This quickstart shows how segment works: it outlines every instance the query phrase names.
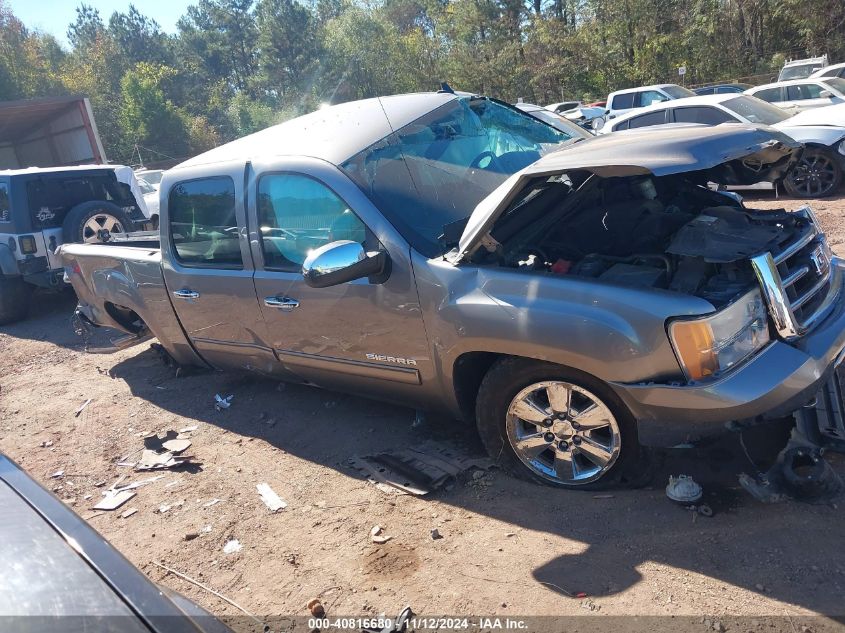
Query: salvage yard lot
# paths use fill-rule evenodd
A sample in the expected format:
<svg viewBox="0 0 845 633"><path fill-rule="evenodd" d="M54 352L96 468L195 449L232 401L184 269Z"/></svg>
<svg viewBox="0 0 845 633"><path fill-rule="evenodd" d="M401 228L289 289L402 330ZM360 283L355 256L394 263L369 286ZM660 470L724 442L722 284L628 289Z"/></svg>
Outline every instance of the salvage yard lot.
<svg viewBox="0 0 845 633"><path fill-rule="evenodd" d="M655 475L649 487L602 494L560 491L512 479L498 470L461 478L453 488L424 497L384 494L347 465L349 457L422 444L431 438L474 456L483 452L471 428L433 417L414 425L414 411L346 395L269 381L249 375L202 373L177 377L146 344L111 355L86 354L68 324L74 297L40 299L31 319L0 330L0 449L76 510L152 579L179 591L216 614L239 615L232 606L154 565L156 561L203 582L259 616L306 615L306 602L319 596L331 616L397 614L406 604L424 616L632 615L697 616L675 621L675 630L706 630L702 617L748 616L738 630L834 631L840 625L816 614L845 616L844 510L842 504L765 506L739 490L735 473L752 469L733 438L691 451L668 451L656 457ZM151 476L116 463L141 451L143 435L195 426L189 453L203 464L192 471L163 471L165 477L139 489L137 496L115 513L91 511L102 489L126 473L130 482ZM706 519L670 503L662 492L669 473L692 473L704 487L716 516ZM835 251L845 253L844 198L812 202ZM270 515L255 489L265 481L289 504L282 512ZM762 194L749 207L794 208L802 203ZM384 544L372 544L369 530L378 523L392 539ZM233 395L231 409L215 410L214 394ZM243 550L226 555L222 548L231 537L240 541ZM836 471L845 475L845 459L832 458ZM91 402L76 418L73 413L89 398ZM129 507L139 512L121 519ZM431 539L435 527L443 538Z"/></svg>

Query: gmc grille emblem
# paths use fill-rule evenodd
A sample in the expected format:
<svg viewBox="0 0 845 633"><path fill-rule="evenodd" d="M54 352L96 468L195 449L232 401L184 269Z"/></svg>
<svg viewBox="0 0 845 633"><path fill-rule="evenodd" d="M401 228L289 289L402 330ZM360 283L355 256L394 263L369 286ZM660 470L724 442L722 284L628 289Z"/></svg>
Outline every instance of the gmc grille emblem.
<svg viewBox="0 0 845 633"><path fill-rule="evenodd" d="M829 259L824 250L823 246L820 245L811 253L810 258L816 270L817 276L823 276L828 272L830 264Z"/></svg>

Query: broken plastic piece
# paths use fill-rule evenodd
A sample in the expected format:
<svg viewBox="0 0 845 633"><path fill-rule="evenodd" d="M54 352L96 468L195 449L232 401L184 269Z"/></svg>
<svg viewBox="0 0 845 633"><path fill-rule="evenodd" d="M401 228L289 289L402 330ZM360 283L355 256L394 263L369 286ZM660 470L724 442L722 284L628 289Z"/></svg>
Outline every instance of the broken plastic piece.
<svg viewBox="0 0 845 633"><path fill-rule="evenodd" d="M378 544L383 544L389 541L393 537L385 535L382 535L383 529L380 525L375 525L370 532L370 537L372 542Z"/></svg>
<svg viewBox="0 0 845 633"><path fill-rule="evenodd" d="M90 399L89 397L74 413L74 417L79 417L80 415L85 409L92 401L91 397Z"/></svg>
<svg viewBox="0 0 845 633"><path fill-rule="evenodd" d="M694 504L702 498L703 491L700 485L694 481L692 477L685 475L680 475L677 477L670 476L668 484L666 488L666 494L668 498L676 502L686 504Z"/></svg>
<svg viewBox="0 0 845 633"><path fill-rule="evenodd" d="M274 513L287 507L287 503L278 496L267 483L262 483L255 485L258 491L264 504L268 507L270 511Z"/></svg>
<svg viewBox="0 0 845 633"><path fill-rule="evenodd" d="M125 490L118 492L105 495L103 499L93 506L93 509L100 510L106 510L110 511L118 508L136 495L135 492Z"/></svg>
<svg viewBox="0 0 845 633"><path fill-rule="evenodd" d="M218 411L223 410L230 408L233 395L230 395L224 398L219 395L221 394L215 394L215 407Z"/></svg>

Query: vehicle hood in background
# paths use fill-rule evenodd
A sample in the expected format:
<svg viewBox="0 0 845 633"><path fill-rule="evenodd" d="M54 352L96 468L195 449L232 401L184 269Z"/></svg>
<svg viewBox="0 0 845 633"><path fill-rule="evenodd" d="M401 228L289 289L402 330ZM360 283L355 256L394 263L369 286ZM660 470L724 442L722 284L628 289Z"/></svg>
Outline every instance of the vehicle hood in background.
<svg viewBox="0 0 845 633"><path fill-rule="evenodd" d="M777 129L788 135L797 141L803 144L819 144L827 146L831 146L845 138L845 127L833 125L788 125L792 119L790 119L776 125Z"/></svg>
<svg viewBox="0 0 845 633"><path fill-rule="evenodd" d="M810 109L800 112L792 117L774 126L780 129L784 126L804 126L808 125L819 126L834 126L845 127L845 103L841 103L833 105Z"/></svg>
<svg viewBox="0 0 845 633"><path fill-rule="evenodd" d="M458 250L449 254L448 259L455 263L473 253L493 228L497 220L532 179L576 171L589 171L601 177L616 177L642 175L664 176L684 173L704 184L711 182L728 185L747 185L780 179L789 167L801 144L780 131L771 128L729 124L716 126L667 126L661 129L649 128L620 132L584 140L548 154L509 178L477 205L469 219L459 242Z"/></svg>

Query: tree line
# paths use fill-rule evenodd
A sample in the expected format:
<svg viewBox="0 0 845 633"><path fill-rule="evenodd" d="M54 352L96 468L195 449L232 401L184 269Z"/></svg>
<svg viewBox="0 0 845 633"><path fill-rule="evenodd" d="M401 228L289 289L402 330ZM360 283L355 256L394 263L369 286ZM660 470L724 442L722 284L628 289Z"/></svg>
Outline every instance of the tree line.
<svg viewBox="0 0 845 633"><path fill-rule="evenodd" d="M49 34L27 28L0 0L0 101L75 93L89 96L108 156L126 163L188 156L329 103L394 93L435 89L444 80L457 89L483 93L513 102L518 98L543 104L564 99L600 99L619 87L678 80L678 66L687 67L687 84L775 73L786 58L827 53L831 61L845 61L845 1L833 0L200 0L189 7L172 35L164 33L157 22L134 7L107 17L83 3L76 10L76 19L68 28L69 50Z"/></svg>

